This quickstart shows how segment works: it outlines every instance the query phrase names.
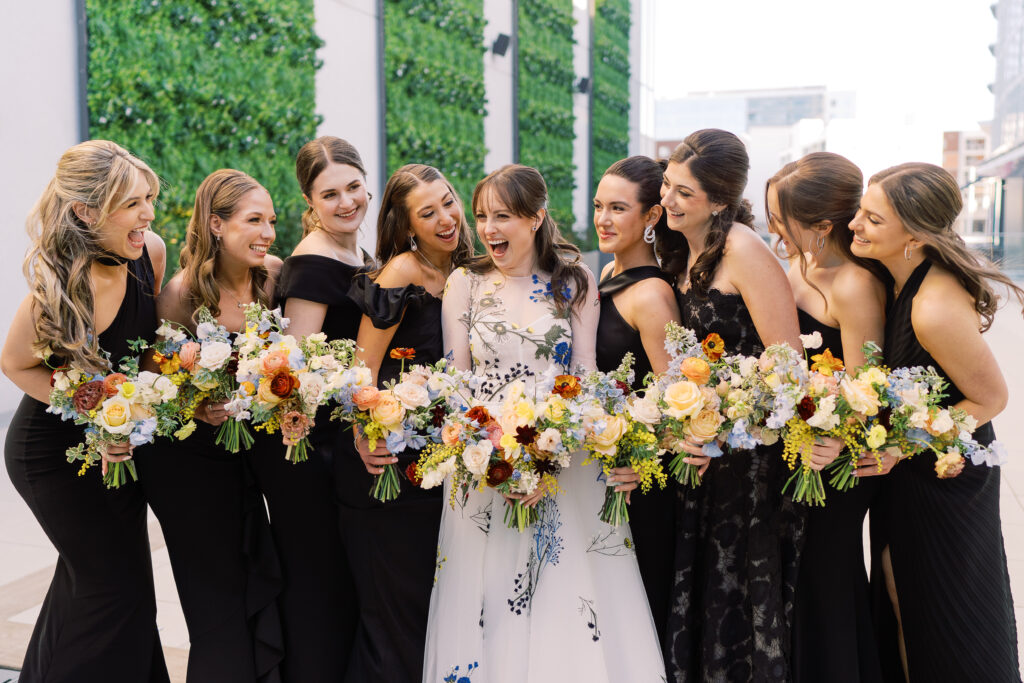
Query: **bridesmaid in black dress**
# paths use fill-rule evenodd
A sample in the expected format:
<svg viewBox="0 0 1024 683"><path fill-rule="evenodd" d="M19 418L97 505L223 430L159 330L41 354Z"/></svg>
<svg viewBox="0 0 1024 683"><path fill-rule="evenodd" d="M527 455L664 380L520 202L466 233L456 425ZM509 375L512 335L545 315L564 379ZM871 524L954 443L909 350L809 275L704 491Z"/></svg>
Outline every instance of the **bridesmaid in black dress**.
<svg viewBox="0 0 1024 683"><path fill-rule="evenodd" d="M132 353L126 341L140 337L151 341L156 327L155 297L164 272L165 250L161 239L147 230L154 217L153 204L159 188L158 178L145 163L110 141L94 140L71 147L60 159L57 170L29 218L30 247L26 260L31 269L28 294L13 319L2 354L2 371L26 393L11 421L6 440L5 460L10 479L59 553L55 573L28 646L20 679L26 683L98 681L121 683L169 681L156 627L156 607L143 490L131 481L117 489L105 490L96 471L76 477L77 466L67 464L65 450L83 440L83 429L46 412L50 389L50 371L39 358L51 349L50 366L66 364L93 371L106 371L105 351L114 363ZM102 464L131 458L130 447L109 447Z"/></svg>
<svg viewBox="0 0 1024 683"><path fill-rule="evenodd" d="M329 421L330 407L318 411L310 439L313 448L308 462L297 465L285 461L280 453L255 460L259 482L269 505L273 531L287 583L281 601L286 646L285 681L338 683L349 669L356 614L356 598L338 526L333 480L333 462L341 456L355 457L350 436L341 434L340 423ZM304 237L284 263L276 296L290 322L288 332L297 337L323 331L329 339L355 339L360 312L346 298L351 280L367 258L357 245L358 232L371 198L365 186L365 170L357 150L344 139L324 135L305 144L296 158L296 175L308 207L303 216Z"/></svg>
<svg viewBox="0 0 1024 683"><path fill-rule="evenodd" d="M418 453L405 451L395 458L382 443L371 453L364 437L358 445L362 461L349 457L335 460L335 482L340 508L340 522L359 597L359 622L347 682L414 683L421 680L427 620L435 566L442 501L440 488L425 490L415 486L406 478L406 468L418 458ZM389 357L393 348L412 348L416 353L410 364L431 364L442 358L441 296L448 274L472 255L471 237L460 200L451 185L435 167L412 163L395 171L385 189L377 226L377 259L382 268L356 277L348 294L364 313L358 333L359 356L371 370L378 385L398 378L402 361ZM383 504L370 497L374 474L379 474L385 464L397 464L402 489L397 499Z"/></svg>
<svg viewBox="0 0 1024 683"><path fill-rule="evenodd" d="M254 448L234 454L215 444L217 429L228 417L223 403L204 402L196 410L197 430L183 442L164 438L137 458L142 486L162 529L189 634L188 681L248 682L281 680L278 667L284 651L276 599L283 584L261 496L256 489L248 462L264 451L281 458L280 438L256 432ZM266 253L274 241L276 216L269 193L254 179L238 170L221 169L208 176L199 187L180 260L181 270L173 276L158 298L158 317L195 330L194 312L205 305L226 329L239 332L246 325L242 305L255 301L268 305L281 260Z"/></svg>
<svg viewBox="0 0 1024 683"><path fill-rule="evenodd" d="M662 271L655 256L656 239L667 231L659 194L664 167L648 157L636 156L616 162L606 171L599 184L594 199L594 220L601 252L614 254L614 261L604 268L599 286L601 307L596 346L598 371L616 370L627 351L635 356L633 390L642 390L644 379L652 370L659 374L667 369L669 357L664 347L665 325L670 321L679 322L679 311L670 277ZM664 642L670 610L675 538L674 517L675 483L671 476L665 489L654 488L647 494L632 493L630 507L630 523L639 567L658 634L660 643ZM630 467L614 474L622 482L630 481Z"/></svg>
<svg viewBox="0 0 1024 683"><path fill-rule="evenodd" d="M860 260L849 252L852 235L848 227L859 206L863 187L862 173L852 162L836 154L818 151L784 166L767 183L766 206L770 231L779 236L778 252L790 262L788 276L796 301L802 335L818 332L824 341L812 354L828 349L852 370L866 362L861 348L867 340L882 344L885 320L885 284L891 279L878 262ZM845 493L828 488L825 507L808 507L806 533L799 571L794 610L792 675L795 681L849 683L881 680L881 671L871 615L871 598L864 563L863 528L865 516L877 490L878 478L867 478ZM877 465L863 469L862 474L878 474ZM815 470L827 463L811 462Z"/></svg>
<svg viewBox="0 0 1024 683"><path fill-rule="evenodd" d="M1000 682L1020 680L1016 628L999 513L1000 469L967 463L949 478L937 478L934 457L924 452L899 463L883 481L881 501L871 509L873 546L880 549L891 605L881 600L883 669L887 681L975 681ZM1007 388L997 363L981 335L993 322L998 302L993 283L1007 286L1023 302L1024 292L992 265L968 249L951 225L963 206L957 181L941 167L911 162L876 173L871 179L853 223L853 254L879 260L893 277L895 298L888 312L885 333L885 360L890 367L933 366L950 381L946 403L968 411L980 425L973 434L981 444L995 439L990 420L1006 408Z"/></svg>
<svg viewBox="0 0 1024 683"><path fill-rule="evenodd" d="M789 679L790 631L793 595L803 530L803 511L780 493L787 475L779 446L732 449L713 461L702 455L698 444L687 442L682 447L692 455L688 461L701 467L704 482L697 488L678 487L675 580L668 638L669 676L677 681L726 680L783 681ZM714 331L724 339L726 353L759 354L767 344L786 342L800 350L799 329L793 295L781 266L759 236L749 227L754 223L748 202L742 199L749 163L743 143L732 133L709 128L689 135L672 154L664 175L661 201L668 214L668 228L682 236L678 249L666 251L662 268L679 276L681 323L695 331L699 339Z"/></svg>

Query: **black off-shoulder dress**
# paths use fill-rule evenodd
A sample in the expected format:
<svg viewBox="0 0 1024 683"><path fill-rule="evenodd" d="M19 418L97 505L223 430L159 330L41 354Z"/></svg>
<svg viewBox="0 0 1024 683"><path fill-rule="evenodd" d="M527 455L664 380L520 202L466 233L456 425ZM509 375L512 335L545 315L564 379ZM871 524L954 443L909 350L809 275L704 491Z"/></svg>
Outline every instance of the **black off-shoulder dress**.
<svg viewBox="0 0 1024 683"><path fill-rule="evenodd" d="M83 429L46 412L47 405L25 395L13 417L5 443L5 460L10 479L59 553L56 569L29 643L20 678L24 683L101 681L113 683L169 682L156 625L156 605L143 490L137 483L131 482L108 491L101 482L98 466L79 478L76 465L67 463L64 450L83 441ZM142 257L129 263L126 293L115 319L99 336L100 347L108 352L114 364L132 353L126 340L141 338L152 341L157 325L154 291L154 274L147 250ZM141 456L145 446L135 450Z"/></svg>
<svg viewBox="0 0 1024 683"><path fill-rule="evenodd" d="M674 478L670 477L665 489L654 488L646 495L634 490L629 510L631 530L636 551L636 557L656 627L660 643L664 643L670 610L675 544L674 504L677 486ZM652 369L639 333L623 319L614 302L615 295L636 283L651 278L659 278L669 283L671 278L656 266L643 266L626 270L618 275L604 279L599 286L601 313L598 326L596 355L598 370L605 372L616 370L627 352L633 353L635 359L633 391L642 390L643 380Z"/></svg>
<svg viewBox="0 0 1024 683"><path fill-rule="evenodd" d="M397 500L382 504L369 496L373 480L358 457L335 459L335 482L340 509L340 521L359 597L359 624L347 681L393 683L421 681L427 619L435 567L442 501L441 488L425 490L412 485L405 476L405 468L418 458L419 452L398 454L401 492ZM378 373L378 384L398 379L402 362L389 357L391 348L414 348L415 358L405 364L431 364L442 358L441 301L416 284L400 288L381 288L363 274L355 278L348 294L380 330L399 324Z"/></svg>

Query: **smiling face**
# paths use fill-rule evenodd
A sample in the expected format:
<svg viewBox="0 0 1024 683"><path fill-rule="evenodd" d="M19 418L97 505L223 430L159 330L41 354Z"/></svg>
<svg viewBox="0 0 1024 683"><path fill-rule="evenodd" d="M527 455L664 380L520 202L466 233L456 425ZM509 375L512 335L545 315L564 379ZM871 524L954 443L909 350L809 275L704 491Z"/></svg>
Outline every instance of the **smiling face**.
<svg viewBox="0 0 1024 683"><path fill-rule="evenodd" d="M427 183L421 183L409 192L406 202L409 212L409 224L418 248L427 252L452 253L459 244L461 212L459 204L446 182L440 179Z"/></svg>
<svg viewBox="0 0 1024 683"><path fill-rule="evenodd" d="M801 253L809 250L805 247L817 238L811 231L797 221L791 219L785 224L781 217L777 190L774 184L768 186L766 195L768 214L768 222L769 232L777 236L781 248L778 255L784 255L788 258L796 257Z"/></svg>
<svg viewBox="0 0 1024 683"><path fill-rule="evenodd" d="M896 257L902 258L902 254L908 243L915 247L918 243L906 230L898 215L892 207L880 185L870 184L864 194L859 209L850 224L850 230L854 233L851 248L852 253L860 257L882 261Z"/></svg>
<svg viewBox="0 0 1024 683"><path fill-rule="evenodd" d="M365 178L359 169L351 165L330 163L315 179L309 196L305 197L318 218L323 230L333 234L348 234L357 232L365 216L369 200L365 185Z"/></svg>
<svg viewBox="0 0 1024 683"><path fill-rule="evenodd" d="M601 179L594 197L594 222L599 242L599 250L604 253L616 253L624 251L640 242L643 238L644 231L652 217L643 208L638 198L639 188L637 184L625 178L614 175L605 175Z"/></svg>
<svg viewBox="0 0 1024 683"><path fill-rule="evenodd" d="M726 206L711 201L699 183L690 172L688 163L669 162L665 171L661 192L661 204L667 212L667 226L674 231L685 233L696 233L707 229L711 223L713 211L721 211Z"/></svg>
<svg viewBox="0 0 1024 683"><path fill-rule="evenodd" d="M145 175L138 171L130 190L126 196L104 221L96 225L96 232L100 246L103 250L134 261L142 256L145 240L144 234L155 217L153 202L155 195ZM97 212L91 209L86 215L94 216Z"/></svg>
<svg viewBox="0 0 1024 683"><path fill-rule="evenodd" d="M263 265L268 250L276 238L276 216L270 195L263 187L257 187L244 194L239 201L232 215L225 220L217 216L211 216L211 230L220 237L220 253L222 258L229 258L243 263L250 268Z"/></svg>
<svg viewBox="0 0 1024 683"><path fill-rule="evenodd" d="M537 259L534 228L539 226L544 214L543 208L538 216L518 216L509 209L495 192L487 191L480 199L475 216L478 236L498 269L505 274L516 276L528 274L533 271Z"/></svg>

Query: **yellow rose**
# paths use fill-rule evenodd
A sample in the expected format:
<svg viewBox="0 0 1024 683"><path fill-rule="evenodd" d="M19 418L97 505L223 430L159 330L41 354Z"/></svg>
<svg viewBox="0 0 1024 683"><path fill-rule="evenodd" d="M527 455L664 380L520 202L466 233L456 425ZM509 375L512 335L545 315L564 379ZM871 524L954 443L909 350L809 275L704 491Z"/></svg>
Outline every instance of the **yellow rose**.
<svg viewBox="0 0 1024 683"><path fill-rule="evenodd" d="M374 407L370 409L370 417L376 422L387 427L393 427L399 424L405 417L406 410L392 392L388 390L380 391L378 403Z"/></svg>
<svg viewBox="0 0 1024 683"><path fill-rule="evenodd" d="M594 434L589 438L589 442L593 446L594 450L607 455L612 455L615 453L618 441L623 437L627 430L629 425L627 420L621 416L617 415L612 415L604 419L605 427L600 433Z"/></svg>
<svg viewBox="0 0 1024 683"><path fill-rule="evenodd" d="M872 416L878 414L879 404L879 398L869 383L861 379L852 379L844 378L840 384L840 392L852 409L857 412L867 416Z"/></svg>
<svg viewBox="0 0 1024 683"><path fill-rule="evenodd" d="M271 389L271 384L268 378L260 378L259 385L257 391L257 400L263 403L273 406L277 405L282 399L273 393Z"/></svg>
<svg viewBox="0 0 1024 683"><path fill-rule="evenodd" d="M723 416L716 410L704 409L693 416L688 424L687 429L688 434L696 440L702 442L708 442L712 440L717 436L720 426L724 420Z"/></svg>
<svg viewBox="0 0 1024 683"><path fill-rule="evenodd" d="M514 410L519 419L521 425L532 423L535 419L535 411L532 402L525 400L521 400L516 403Z"/></svg>
<svg viewBox="0 0 1024 683"><path fill-rule="evenodd" d="M111 434L126 435L130 433L134 426L130 419L131 413L131 405L124 397L116 396L104 400L96 418L97 424Z"/></svg>
<svg viewBox="0 0 1024 683"><path fill-rule="evenodd" d="M680 381L669 386L662 397L668 407L665 413L674 418L679 419L689 417L700 411L704 404L704 400L698 385L690 381Z"/></svg>
<svg viewBox="0 0 1024 683"><path fill-rule="evenodd" d="M866 436L866 443L869 448L873 450L877 450L883 446L887 438L887 433L885 427L879 424L875 424L869 431Z"/></svg>
<svg viewBox="0 0 1024 683"><path fill-rule="evenodd" d="M567 408L565 401L561 397L555 396L551 396L546 401L544 407L544 412L550 419L557 420L561 418Z"/></svg>

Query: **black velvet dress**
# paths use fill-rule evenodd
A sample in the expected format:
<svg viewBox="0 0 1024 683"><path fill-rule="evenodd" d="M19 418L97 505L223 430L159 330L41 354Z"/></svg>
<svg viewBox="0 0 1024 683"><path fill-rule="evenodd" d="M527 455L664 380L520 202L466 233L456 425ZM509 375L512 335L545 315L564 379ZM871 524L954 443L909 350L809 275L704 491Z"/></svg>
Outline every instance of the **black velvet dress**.
<svg viewBox="0 0 1024 683"><path fill-rule="evenodd" d="M730 450L711 463L698 488L678 487L675 575L667 648L669 680L681 681L788 681L793 597L804 527L804 508L780 493L789 472L781 456L780 444L747 450ZM741 296L711 289L705 299L690 291L680 294L681 324L695 331L699 340L714 331L722 337L727 352L758 356L764 348Z"/></svg>
<svg viewBox="0 0 1024 683"><path fill-rule="evenodd" d="M882 677L871 612L871 597L864 562L863 527L865 516L881 482L881 477L866 477L844 493L826 485L826 503L824 507L808 506L807 524L797 583L793 621L793 679L801 683L824 681L839 683L880 681ZM822 335L823 345L812 354L828 349L837 357L845 358L840 330L826 325L798 308L801 334L810 334L816 331ZM830 474L823 472L826 483Z"/></svg>
<svg viewBox="0 0 1024 683"><path fill-rule="evenodd" d="M79 478L77 465L66 462L65 450L83 440L82 428L45 412L47 405L25 395L15 413L6 437L5 460L10 479L59 553L55 573L29 643L20 679L24 683L102 681L112 683L169 682L156 625L156 604L144 498L141 486L131 481L110 491L102 484L98 465ZM114 321L99 336L99 346L108 352L115 366L123 356L133 355L126 341L140 337L152 341L157 326L153 269L146 249L140 259L129 262L126 293ZM134 451L141 456L145 446Z"/></svg>
<svg viewBox="0 0 1024 683"><path fill-rule="evenodd" d="M656 627L660 643L664 643L667 629L673 580L673 567L675 548L674 504L677 486L674 477L669 477L668 485L663 489L655 487L646 495L634 490L629 508L630 524L638 564ZM597 334L597 369L604 372L616 370L627 351L635 355L633 391L642 390L643 380L652 368L643 346L639 332L623 319L614 303L615 294L624 290L633 284L649 278L660 278L668 282L669 278L659 267L644 266L626 270L618 275L604 279L599 286L601 312Z"/></svg>
<svg viewBox="0 0 1024 683"><path fill-rule="evenodd" d="M335 482L340 510L340 522L359 597L359 622L347 682L418 683L421 679L428 613L437 555L437 543L442 507L441 487L425 490L412 485L405 476L405 468L418 458L419 452L400 453L398 464L401 491L398 498L385 504L370 498L373 479L358 456L335 459ZM401 361L389 358L391 348L413 348L416 356L405 365L434 363L442 357L441 301L416 285L399 288L380 288L365 275L355 278L349 295L380 330L399 324L378 371L378 384L399 379Z"/></svg>
<svg viewBox="0 0 1024 683"><path fill-rule="evenodd" d="M999 513L1000 469L966 463L962 474L952 479L937 479L934 469L935 456L926 452L900 462L884 479L880 502L871 509L873 547L889 546L904 633L910 680L934 683L969 681L1001 682L1020 681L1016 627ZM913 272L887 313L884 356L889 367L934 366L942 376L944 372L918 341L911 323L912 302L932 263L926 260ZM873 577L885 681L904 681L896 644L895 620L879 571ZM978 427L973 435L982 444L990 443L995 437L991 422ZM950 384L945 402L949 406L963 399L962 392Z"/></svg>
<svg viewBox="0 0 1024 683"><path fill-rule="evenodd" d="M319 411L310 438L312 448L307 462L296 464L284 460L285 447L279 443L252 456L257 481L268 503L272 530L285 577L285 588L280 601L285 637L284 679L288 682L338 683L348 670L356 617L356 597L338 527L332 464L347 443L348 453L354 455L350 436L341 438L341 423L329 421L329 407ZM361 313L346 298L353 276L361 269L321 255L297 255L284 260L276 295L287 317L287 298L298 298L328 305L322 331L330 338L355 338Z"/></svg>

